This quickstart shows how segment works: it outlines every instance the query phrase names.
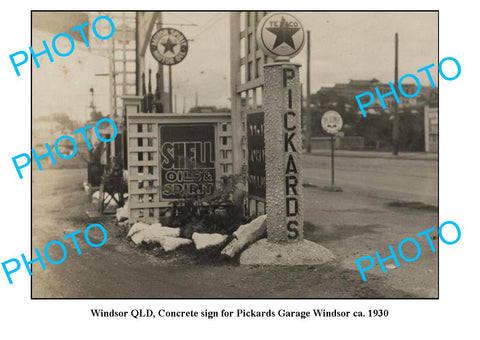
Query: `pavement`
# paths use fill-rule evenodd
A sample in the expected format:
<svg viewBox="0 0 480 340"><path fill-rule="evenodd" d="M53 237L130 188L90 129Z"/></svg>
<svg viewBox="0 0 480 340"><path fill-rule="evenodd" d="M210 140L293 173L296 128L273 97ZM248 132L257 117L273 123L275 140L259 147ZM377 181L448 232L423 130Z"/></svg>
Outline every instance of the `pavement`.
<svg viewBox="0 0 480 340"><path fill-rule="evenodd" d="M305 238L319 243L331 251L334 255L338 265L345 269L358 270L355 261L361 257L370 256L375 258L375 252L379 253L382 259L390 255L388 246L392 246L396 253L400 263L400 268L389 269L383 273L376 259L374 268L366 272L367 283L374 277L382 278L385 284L394 288L400 289L417 296L433 298L438 296L438 252L432 253L426 238L418 238L417 234L432 227L438 227L438 209L432 206L362 195L344 188L344 192L331 192L313 187L305 190L306 198L314 196L315 200L304 199L305 219ZM404 238L415 238L419 243L422 250L420 258L414 262L406 263L398 256L398 245ZM415 248L411 243L403 248L405 256L415 258ZM434 248L438 250L438 232L432 233ZM385 266L394 264L393 260L385 261ZM369 262L365 262L362 266L367 266Z"/></svg>
<svg viewBox="0 0 480 340"><path fill-rule="evenodd" d="M334 184L349 192L364 196L412 202L419 202L429 205L438 206L439 181L438 176L438 160L404 159L400 160L381 157L372 158L364 157L335 157L334 164ZM318 155L304 155L304 182L321 187L331 185L331 157Z"/></svg>
<svg viewBox="0 0 480 340"><path fill-rule="evenodd" d="M334 153L336 157L344 157L371 158L383 158L387 159L408 160L417 160L434 161L438 161L438 153L416 152L400 152L395 156L390 152L378 151L336 150L335 149ZM331 152L328 148L324 150L312 150L311 155L318 156L329 156L330 158Z"/></svg>
<svg viewBox="0 0 480 340"><path fill-rule="evenodd" d="M305 156L306 180L313 183L304 187L305 221L305 238L322 245L334 254L336 260L322 265L283 267L242 266L234 261L221 261L188 249L182 252L165 253L157 248L152 249L134 245L126 240L110 215L92 219L84 213L91 208L82 186L87 169L49 169L42 171L33 170L33 207L32 245L41 249L52 240L62 240L64 235L75 230L83 230L91 223L100 223L106 227L109 236L106 244L98 248L89 247L82 237L77 237L83 255L78 255L72 243L64 242L69 254L64 263L57 265L47 264L47 270L42 270L37 264L33 265L32 298L241 298L411 298L420 297L434 298L438 296L438 253L429 253L427 241L419 240L423 253L417 261L409 263L401 262L401 267L382 273L378 266L366 273L368 281L363 282L354 261L365 255L374 256L375 250L386 258L389 244L396 248L403 238L412 237L431 226L438 226L438 212L434 204L438 186L437 161L407 160L392 160L381 158L338 157L338 184L343 188L343 192L328 192L321 189L330 181L329 158L321 156ZM52 248L49 253L53 259L62 258L60 248ZM413 249L406 247L405 254L412 256ZM93 234L91 239L100 241L102 236Z"/></svg>

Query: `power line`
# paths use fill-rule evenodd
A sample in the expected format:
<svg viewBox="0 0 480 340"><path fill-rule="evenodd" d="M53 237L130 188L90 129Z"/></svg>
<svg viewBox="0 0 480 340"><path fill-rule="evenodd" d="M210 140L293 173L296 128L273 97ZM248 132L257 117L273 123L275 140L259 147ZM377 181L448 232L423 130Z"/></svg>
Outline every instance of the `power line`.
<svg viewBox="0 0 480 340"><path fill-rule="evenodd" d="M223 19L224 14L225 15L229 13L221 12L217 15L211 18L213 19L211 20L203 26L203 30L202 27L197 32L197 33L192 36L192 39L194 39L205 32L216 24L222 19Z"/></svg>
<svg viewBox="0 0 480 340"><path fill-rule="evenodd" d="M204 33L214 26L221 20L224 19L222 18L228 14L226 13L219 13L219 15L215 18L214 18L213 22L212 22L202 30L198 32L197 33L195 36L196 37Z"/></svg>
<svg viewBox="0 0 480 340"><path fill-rule="evenodd" d="M173 26L198 26L198 24L182 23L162 23L162 26L170 26L168 25Z"/></svg>
<svg viewBox="0 0 480 340"><path fill-rule="evenodd" d="M169 14L173 15L184 21L185 21L196 26L199 26L196 24L192 21L181 16L174 12L170 12Z"/></svg>
<svg viewBox="0 0 480 340"><path fill-rule="evenodd" d="M207 27L212 23L213 23L216 18L217 18L219 13L216 14L209 18L207 22L200 26L200 27L194 35L195 36L201 33Z"/></svg>

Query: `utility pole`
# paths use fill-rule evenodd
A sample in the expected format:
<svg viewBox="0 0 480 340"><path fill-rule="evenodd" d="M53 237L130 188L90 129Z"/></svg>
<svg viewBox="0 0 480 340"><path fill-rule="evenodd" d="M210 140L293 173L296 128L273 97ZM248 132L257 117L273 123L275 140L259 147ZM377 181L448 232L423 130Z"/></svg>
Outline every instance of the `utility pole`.
<svg viewBox="0 0 480 340"><path fill-rule="evenodd" d="M198 92L196 92L195 95L195 106L197 109L198 105Z"/></svg>
<svg viewBox="0 0 480 340"><path fill-rule="evenodd" d="M96 106L95 108L94 97L94 89L92 86L89 91L90 91L91 95L91 99L90 108L93 110L91 111L95 111Z"/></svg>
<svg viewBox="0 0 480 340"><path fill-rule="evenodd" d="M398 155L399 145L399 119L398 104L396 100L395 100L393 104L394 104L394 110L393 133L393 138L392 142L393 146L392 153L395 157L396 156ZM398 88L398 33L395 33L395 71L394 69L395 75L394 74L395 79L395 83L394 84L395 88Z"/></svg>
<svg viewBox="0 0 480 340"><path fill-rule="evenodd" d="M307 154L311 154L311 133L312 129L311 104L311 100L310 91L311 93L310 84L310 32L311 31L307 30L307 83L306 112L306 150Z"/></svg>
<svg viewBox="0 0 480 340"><path fill-rule="evenodd" d="M162 102L163 110L167 109L166 108L164 94L164 71L163 64L159 63L158 64L158 75L159 73L157 88L158 89L160 93L160 97ZM156 29L158 30L162 28L163 21L162 14L160 11L156 23Z"/></svg>
<svg viewBox="0 0 480 340"><path fill-rule="evenodd" d="M169 73L169 100L170 112L173 112L173 104L172 87L172 69L171 65L168 65Z"/></svg>

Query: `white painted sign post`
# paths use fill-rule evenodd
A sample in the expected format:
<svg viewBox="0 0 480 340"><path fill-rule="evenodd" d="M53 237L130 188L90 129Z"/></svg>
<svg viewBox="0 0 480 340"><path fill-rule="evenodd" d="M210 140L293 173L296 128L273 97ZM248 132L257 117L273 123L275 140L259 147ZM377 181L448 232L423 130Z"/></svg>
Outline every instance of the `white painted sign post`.
<svg viewBox="0 0 480 340"><path fill-rule="evenodd" d="M343 125L343 120L341 116L338 112L334 111L328 111L323 114L321 121L322 128L331 135L331 189L333 190L335 189L334 180L334 134L338 133L341 129Z"/></svg>

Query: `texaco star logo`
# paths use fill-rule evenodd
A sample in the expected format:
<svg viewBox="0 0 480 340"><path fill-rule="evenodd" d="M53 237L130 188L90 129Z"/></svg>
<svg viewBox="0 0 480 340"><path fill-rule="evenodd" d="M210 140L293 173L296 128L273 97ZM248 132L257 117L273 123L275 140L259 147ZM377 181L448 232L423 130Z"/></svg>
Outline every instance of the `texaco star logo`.
<svg viewBox="0 0 480 340"><path fill-rule="evenodd" d="M184 35L178 30L171 28L162 28L153 35L150 41L150 50L154 58L160 63L166 65L173 65L177 64L183 60L187 54L188 50L188 42Z"/></svg>
<svg viewBox="0 0 480 340"><path fill-rule="evenodd" d="M304 45L304 30L299 20L287 13L274 13L262 19L257 29L257 40L265 53L273 57L286 57L290 58L298 54Z"/></svg>

